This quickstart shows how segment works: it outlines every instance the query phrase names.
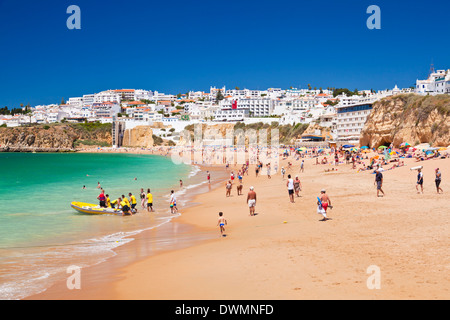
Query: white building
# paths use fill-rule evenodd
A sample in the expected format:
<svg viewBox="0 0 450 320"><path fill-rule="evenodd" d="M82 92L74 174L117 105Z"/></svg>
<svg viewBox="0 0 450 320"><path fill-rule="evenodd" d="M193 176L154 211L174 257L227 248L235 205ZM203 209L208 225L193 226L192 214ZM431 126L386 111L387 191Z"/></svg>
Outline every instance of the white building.
<svg viewBox="0 0 450 320"><path fill-rule="evenodd" d="M250 117L267 117L271 116L274 109L275 104L273 99L263 98L258 98L256 99L250 99L228 100L222 100L219 104L221 108L226 109L231 109L234 102L238 103L237 104L237 109L248 109L248 113Z"/></svg>
<svg viewBox="0 0 450 320"><path fill-rule="evenodd" d="M90 106L92 106L94 102L95 98L95 94L90 94L86 95L83 95L83 107Z"/></svg>
<svg viewBox="0 0 450 320"><path fill-rule="evenodd" d="M117 115L121 111L121 107L119 103L115 102L105 102L101 103L94 103L92 107L94 114L97 118L110 118L113 116Z"/></svg>
<svg viewBox="0 0 450 320"><path fill-rule="evenodd" d="M119 90L107 90L109 91L105 91L95 94L94 97L94 101L93 103L115 102L120 104L120 103L122 99L122 93L117 92L115 92ZM134 90L133 92L133 98L134 96Z"/></svg>
<svg viewBox="0 0 450 320"><path fill-rule="evenodd" d="M432 71L429 76L427 80L416 80L416 87L415 92L419 94L450 94L450 69L448 70L442 70Z"/></svg>
<svg viewBox="0 0 450 320"><path fill-rule="evenodd" d="M69 98L67 105L68 105L75 108L79 108L83 107L83 97L76 97L72 98Z"/></svg>
<svg viewBox="0 0 450 320"><path fill-rule="evenodd" d="M221 108L216 111L215 116L215 121L224 121L228 122L243 121L247 118L249 117L249 109L247 108L240 108L236 109L228 108Z"/></svg>

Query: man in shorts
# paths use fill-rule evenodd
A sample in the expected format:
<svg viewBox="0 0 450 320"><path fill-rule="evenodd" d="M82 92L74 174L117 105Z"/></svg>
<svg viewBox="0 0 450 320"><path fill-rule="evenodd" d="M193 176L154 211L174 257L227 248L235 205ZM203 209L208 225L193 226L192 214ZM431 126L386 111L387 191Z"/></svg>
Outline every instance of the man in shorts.
<svg viewBox="0 0 450 320"><path fill-rule="evenodd" d="M151 212L155 211L153 209L153 194L152 196L151 192L149 188L147 191L146 197L147 201L147 211L150 212L151 210Z"/></svg>
<svg viewBox="0 0 450 320"><path fill-rule="evenodd" d="M376 172L375 179L374 185L375 183L377 187L377 197L380 197L379 192L381 191L383 195L382 196L386 195L382 189L383 180L383 176L380 169L379 168Z"/></svg>
<svg viewBox="0 0 450 320"><path fill-rule="evenodd" d="M106 197L104 191L105 190L102 190L100 195L96 198L99 200L99 205L101 208L105 208L107 207L106 204Z"/></svg>
<svg viewBox="0 0 450 320"><path fill-rule="evenodd" d="M288 192L291 204L292 203L294 203L294 181L291 177L290 173L288 176L287 186L288 188Z"/></svg>
<svg viewBox="0 0 450 320"><path fill-rule="evenodd" d="M321 220L319 221L326 221L330 219L327 216L327 211L328 207L332 208L331 205L331 201L327 194L325 189L322 189L321 191L321 195L319 196L318 207L318 213L323 215L324 218Z"/></svg>
<svg viewBox="0 0 450 320"><path fill-rule="evenodd" d="M256 199L257 201L256 193L254 190L254 186L250 187L250 191L248 193L247 199L247 203L249 208L250 214L250 216L254 216L255 215Z"/></svg>
<svg viewBox="0 0 450 320"><path fill-rule="evenodd" d="M122 209L122 216L130 216L131 214L128 200L124 197L123 198L119 198L119 200L121 200L120 204Z"/></svg>
<svg viewBox="0 0 450 320"><path fill-rule="evenodd" d="M136 197L131 193L129 193L129 201L131 204L131 208L133 213L136 213L137 209L136 210L137 202Z"/></svg>
<svg viewBox="0 0 450 320"><path fill-rule="evenodd" d="M421 193L419 191L419 187L420 185L422 195L423 193L423 174L421 169L418 169L418 173L416 187L417 193Z"/></svg>

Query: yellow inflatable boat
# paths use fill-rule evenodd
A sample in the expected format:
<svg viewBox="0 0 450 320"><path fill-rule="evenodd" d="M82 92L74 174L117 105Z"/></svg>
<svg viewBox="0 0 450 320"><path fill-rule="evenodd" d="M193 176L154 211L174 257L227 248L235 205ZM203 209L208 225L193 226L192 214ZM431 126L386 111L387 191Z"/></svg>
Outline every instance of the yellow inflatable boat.
<svg viewBox="0 0 450 320"><path fill-rule="evenodd" d="M81 213L88 214L98 215L107 214L122 214L122 211L118 209L108 208L101 208L99 205L86 203L78 202L72 202L71 205L72 208Z"/></svg>

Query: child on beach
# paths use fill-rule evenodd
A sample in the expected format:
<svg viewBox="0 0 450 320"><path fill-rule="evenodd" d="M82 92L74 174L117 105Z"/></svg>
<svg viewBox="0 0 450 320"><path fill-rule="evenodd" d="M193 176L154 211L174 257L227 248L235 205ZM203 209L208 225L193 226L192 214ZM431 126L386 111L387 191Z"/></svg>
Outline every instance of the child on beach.
<svg viewBox="0 0 450 320"><path fill-rule="evenodd" d="M224 231L225 233L225 229L224 226L227 225L227 221L226 220L223 216L223 212L219 212L219 217L217 225L218 226L220 227L220 231L222 236L225 236Z"/></svg>

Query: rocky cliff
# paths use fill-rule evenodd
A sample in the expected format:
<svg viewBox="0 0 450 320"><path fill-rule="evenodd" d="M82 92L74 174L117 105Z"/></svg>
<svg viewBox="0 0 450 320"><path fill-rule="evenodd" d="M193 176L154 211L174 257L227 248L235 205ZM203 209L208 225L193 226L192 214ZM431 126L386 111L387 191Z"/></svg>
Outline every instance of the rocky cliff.
<svg viewBox="0 0 450 320"><path fill-rule="evenodd" d="M397 147L404 142L414 145L422 143L429 143L434 146L450 146L450 95L428 96L421 96L413 94L407 95L399 95L383 99L377 102L373 106L373 110L368 118L360 137L360 146L378 147L382 145L388 145L392 143Z"/></svg>
<svg viewBox="0 0 450 320"><path fill-rule="evenodd" d="M151 126L137 126L136 128L130 129L125 130L123 140L123 146L128 147L150 148L153 147L154 141L152 137L153 133Z"/></svg>
<svg viewBox="0 0 450 320"><path fill-rule="evenodd" d="M90 145L106 145L111 144L111 128L105 125L77 124L60 124L56 125L44 125L24 127L6 128L0 128L0 151L13 152L28 152L32 151L41 152L58 152L75 151L75 145L85 144Z"/></svg>

